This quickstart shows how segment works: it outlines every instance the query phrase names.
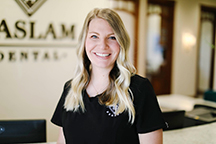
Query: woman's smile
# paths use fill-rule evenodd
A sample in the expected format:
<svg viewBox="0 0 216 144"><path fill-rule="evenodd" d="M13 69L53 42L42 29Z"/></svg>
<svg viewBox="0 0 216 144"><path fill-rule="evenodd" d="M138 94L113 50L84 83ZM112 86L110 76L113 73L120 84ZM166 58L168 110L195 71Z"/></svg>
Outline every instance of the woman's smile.
<svg viewBox="0 0 216 144"><path fill-rule="evenodd" d="M111 55L112 54L108 54L98 53L94 53L98 56L103 57L107 57Z"/></svg>

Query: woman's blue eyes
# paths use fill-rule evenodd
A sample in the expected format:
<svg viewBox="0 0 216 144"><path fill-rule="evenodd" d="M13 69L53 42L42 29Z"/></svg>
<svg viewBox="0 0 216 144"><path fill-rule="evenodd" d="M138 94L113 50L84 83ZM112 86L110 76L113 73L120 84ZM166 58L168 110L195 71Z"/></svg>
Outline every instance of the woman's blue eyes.
<svg viewBox="0 0 216 144"><path fill-rule="evenodd" d="M115 36L111 36L107 39L116 40L116 37ZM95 35L92 35L91 38L95 38L94 39L99 37Z"/></svg>
<svg viewBox="0 0 216 144"><path fill-rule="evenodd" d="M109 37L109 39L115 40L117 39L113 36Z"/></svg>
<svg viewBox="0 0 216 144"><path fill-rule="evenodd" d="M93 38L99 38L95 35L90 36Z"/></svg>

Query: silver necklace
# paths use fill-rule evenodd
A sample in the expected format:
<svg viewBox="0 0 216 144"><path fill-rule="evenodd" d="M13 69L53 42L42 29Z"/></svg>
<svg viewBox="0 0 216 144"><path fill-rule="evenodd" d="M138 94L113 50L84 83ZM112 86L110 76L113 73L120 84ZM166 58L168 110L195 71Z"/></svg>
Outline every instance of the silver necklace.
<svg viewBox="0 0 216 144"><path fill-rule="evenodd" d="M97 95L99 94L93 83L92 84L92 85L94 89L95 90ZM102 90L102 92L106 89L109 84L109 82Z"/></svg>

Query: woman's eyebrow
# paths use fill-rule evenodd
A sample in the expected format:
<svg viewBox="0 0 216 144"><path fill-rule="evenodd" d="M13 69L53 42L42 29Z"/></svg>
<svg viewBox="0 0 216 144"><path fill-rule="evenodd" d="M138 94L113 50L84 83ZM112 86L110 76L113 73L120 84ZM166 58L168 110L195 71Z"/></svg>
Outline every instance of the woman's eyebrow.
<svg viewBox="0 0 216 144"><path fill-rule="evenodd" d="M88 32L91 34L95 34L99 35L99 33L93 31L91 32L92 31Z"/></svg>
<svg viewBox="0 0 216 144"><path fill-rule="evenodd" d="M109 33L111 34L107 34L110 35L116 35L113 33Z"/></svg>
<svg viewBox="0 0 216 144"><path fill-rule="evenodd" d="M94 31L91 31L87 33L92 34L101 35L99 33ZM115 35L113 32L107 35L108 36Z"/></svg>

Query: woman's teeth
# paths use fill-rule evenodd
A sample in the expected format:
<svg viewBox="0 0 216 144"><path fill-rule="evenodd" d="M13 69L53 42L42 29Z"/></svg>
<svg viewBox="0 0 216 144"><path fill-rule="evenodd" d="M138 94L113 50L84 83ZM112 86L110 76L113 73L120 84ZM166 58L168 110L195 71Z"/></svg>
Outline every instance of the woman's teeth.
<svg viewBox="0 0 216 144"><path fill-rule="evenodd" d="M97 53L95 54L102 57L106 57L110 55L111 54L105 54Z"/></svg>

